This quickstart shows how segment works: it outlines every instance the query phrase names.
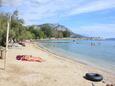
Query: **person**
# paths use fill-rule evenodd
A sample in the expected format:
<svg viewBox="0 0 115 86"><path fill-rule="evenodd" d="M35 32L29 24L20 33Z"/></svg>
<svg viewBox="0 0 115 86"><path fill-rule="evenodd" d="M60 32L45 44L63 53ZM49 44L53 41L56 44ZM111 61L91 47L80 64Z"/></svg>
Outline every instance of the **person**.
<svg viewBox="0 0 115 86"><path fill-rule="evenodd" d="M72 41L75 42L75 40Z"/></svg>
<svg viewBox="0 0 115 86"><path fill-rule="evenodd" d="M91 46L96 46L94 45L96 44L91 42Z"/></svg>

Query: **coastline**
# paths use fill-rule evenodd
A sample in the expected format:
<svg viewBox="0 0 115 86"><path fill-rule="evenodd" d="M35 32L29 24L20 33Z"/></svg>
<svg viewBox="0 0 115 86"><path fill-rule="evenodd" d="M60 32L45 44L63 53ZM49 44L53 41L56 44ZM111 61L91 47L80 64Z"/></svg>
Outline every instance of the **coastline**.
<svg viewBox="0 0 115 86"><path fill-rule="evenodd" d="M92 66L84 62L77 60L79 59L75 60L74 58L68 58L64 56L62 56L50 51L44 47L40 46L35 43L35 46L37 47L34 47L40 49L41 50L49 53L55 55L55 57L60 58L58 59L66 60L67 59L71 61L78 62L78 63L90 66Z"/></svg>
<svg viewBox="0 0 115 86"><path fill-rule="evenodd" d="M34 43L36 47L37 48L47 52L53 54L59 58L62 59L67 59L71 60L75 62L77 62L81 64L88 65L86 66L91 66L93 68L99 69L100 70L111 74L115 76L115 75L114 71L108 71L108 69L104 68L94 65L89 64L78 59L72 58L67 57L63 55L60 55L56 53L49 50L47 50L49 49L45 47L38 44L38 42L36 43Z"/></svg>
<svg viewBox="0 0 115 86"><path fill-rule="evenodd" d="M97 86L104 86L109 83L115 84L114 81L115 81L115 77L111 74L103 71L99 69L92 67L86 64L84 64L78 61L78 62L73 60L56 55L51 53L44 49L39 47L35 44L28 44L28 46L20 48L20 49L15 48L11 49L9 49L8 53L6 70L0 70L0 74L1 78L0 83L1 86L8 86L9 84L12 86L77 86L75 85L82 86L89 86L93 83L89 81L83 78L84 74L88 72L94 72L102 74L104 77L104 82L102 82L94 83ZM37 56L42 58L47 61L41 63L33 62L26 62L16 61L16 55L20 55L18 54L23 54ZM0 64L1 66L1 62Z"/></svg>
<svg viewBox="0 0 115 86"><path fill-rule="evenodd" d="M100 67L96 66L93 66L84 62L80 61L79 59L69 58L65 57L50 51L46 48L42 46L41 47L38 43L37 45L38 41L37 43L34 43L35 48L39 49L48 53L54 55L54 57L55 57L62 60L72 62L81 64L92 68L92 69L96 69L102 72L105 72L107 74L111 74L109 75L115 76L115 74L109 71L105 70ZM115 78L115 77L114 76L114 78Z"/></svg>

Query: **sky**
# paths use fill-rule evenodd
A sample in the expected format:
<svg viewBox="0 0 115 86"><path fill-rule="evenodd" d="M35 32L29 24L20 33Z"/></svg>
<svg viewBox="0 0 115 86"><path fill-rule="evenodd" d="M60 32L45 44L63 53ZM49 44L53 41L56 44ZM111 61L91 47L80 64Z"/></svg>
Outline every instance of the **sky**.
<svg viewBox="0 0 115 86"><path fill-rule="evenodd" d="M13 13L14 10L18 10L19 12L19 17L24 19L26 25L30 25L37 24L37 25L45 23L54 23L63 25L67 27L74 32L82 35L96 37L111 38L115 38L115 0L0 0L0 4L1 4L0 8L0 12L8 12Z"/></svg>

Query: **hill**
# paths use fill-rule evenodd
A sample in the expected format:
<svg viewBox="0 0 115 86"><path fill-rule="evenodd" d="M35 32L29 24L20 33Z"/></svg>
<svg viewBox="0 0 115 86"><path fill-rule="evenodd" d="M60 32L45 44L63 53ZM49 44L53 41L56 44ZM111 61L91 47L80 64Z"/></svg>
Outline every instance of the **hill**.
<svg viewBox="0 0 115 86"><path fill-rule="evenodd" d="M54 35L56 35L57 33L58 31L58 33L61 32L67 32L68 34L67 38L68 37L75 38L86 38L86 37L79 34L73 32L68 28L63 25L58 24L46 23L45 24L37 25L33 25L35 29L40 29L44 27L50 27L48 28L52 29ZM60 33L60 35L61 35L61 34ZM54 34L54 33L55 33L55 34Z"/></svg>

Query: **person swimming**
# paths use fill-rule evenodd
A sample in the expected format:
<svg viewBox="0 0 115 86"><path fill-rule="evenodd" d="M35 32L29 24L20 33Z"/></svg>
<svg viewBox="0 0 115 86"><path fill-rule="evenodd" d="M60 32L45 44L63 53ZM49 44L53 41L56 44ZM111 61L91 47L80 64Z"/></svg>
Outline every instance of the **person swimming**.
<svg viewBox="0 0 115 86"><path fill-rule="evenodd" d="M91 42L91 46L96 46L94 45L96 44Z"/></svg>
<svg viewBox="0 0 115 86"><path fill-rule="evenodd" d="M72 41L75 42L75 40Z"/></svg>

